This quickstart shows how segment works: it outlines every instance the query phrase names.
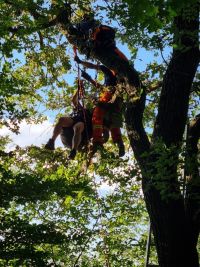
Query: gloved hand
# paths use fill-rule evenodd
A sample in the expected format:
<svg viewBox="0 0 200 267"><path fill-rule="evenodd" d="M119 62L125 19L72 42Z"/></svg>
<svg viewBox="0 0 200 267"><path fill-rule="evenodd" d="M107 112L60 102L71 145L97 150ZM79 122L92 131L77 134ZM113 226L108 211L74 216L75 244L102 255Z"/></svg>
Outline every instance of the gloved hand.
<svg viewBox="0 0 200 267"><path fill-rule="evenodd" d="M74 60L79 64L82 62L77 55L76 57L75 55Z"/></svg>

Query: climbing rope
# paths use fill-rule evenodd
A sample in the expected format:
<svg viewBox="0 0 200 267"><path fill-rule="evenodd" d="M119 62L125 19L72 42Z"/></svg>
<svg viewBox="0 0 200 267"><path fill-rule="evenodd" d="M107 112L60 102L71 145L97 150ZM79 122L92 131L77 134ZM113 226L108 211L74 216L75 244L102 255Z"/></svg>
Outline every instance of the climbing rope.
<svg viewBox="0 0 200 267"><path fill-rule="evenodd" d="M110 267L109 253L107 250L107 245L104 237L106 234L103 228L102 220L103 222L102 216L101 203L101 199L98 193L98 186L96 182L94 172L93 173L93 183L95 190L95 197L97 201L98 213L97 219L96 220L92 228L92 232L99 223L100 227L100 232L103 237L104 248L105 256L105 261L106 267ZM85 92L83 84L83 81L81 80L80 73L80 67L78 63L78 102L81 101L82 105L79 106L82 108L84 118L84 122L86 127L87 141L89 140L88 130L87 125L85 110L85 105L84 101L85 97ZM85 245L83 249L78 256L75 261L73 266L76 267L85 249L91 238L91 236L89 236L85 243ZM91 158L89 158L85 171L86 175L88 170L87 168L91 162ZM73 47L75 57L76 55L77 57L77 51L76 47ZM97 73L96 71L95 82L96 83L97 78ZM87 162L87 157L86 160Z"/></svg>
<svg viewBox="0 0 200 267"><path fill-rule="evenodd" d="M78 107L79 111L81 108L82 112L84 121L84 125L86 134L86 143L87 145L89 142L89 136L88 125L86 116L85 103L85 91L83 83L83 79L82 81L81 76L80 70L81 71L79 64L80 63L77 63L78 81ZM73 47L74 55L75 56L77 56L77 50L76 46ZM87 161L88 147L86 144L86 162ZM81 101L81 105L80 103Z"/></svg>

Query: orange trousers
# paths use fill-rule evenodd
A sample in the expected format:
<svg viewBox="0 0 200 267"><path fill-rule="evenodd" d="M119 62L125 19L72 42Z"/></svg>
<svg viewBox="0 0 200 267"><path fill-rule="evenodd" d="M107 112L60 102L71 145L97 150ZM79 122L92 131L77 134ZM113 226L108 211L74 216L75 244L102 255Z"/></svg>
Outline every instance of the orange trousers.
<svg viewBox="0 0 200 267"><path fill-rule="evenodd" d="M98 106L94 109L92 118L93 132L93 143L97 143L97 142L102 144L104 143L103 136L103 122L106 111L104 108ZM112 138L112 139L114 143L118 143L118 142L122 141L122 137L120 128L112 127L112 124L109 130L110 130Z"/></svg>

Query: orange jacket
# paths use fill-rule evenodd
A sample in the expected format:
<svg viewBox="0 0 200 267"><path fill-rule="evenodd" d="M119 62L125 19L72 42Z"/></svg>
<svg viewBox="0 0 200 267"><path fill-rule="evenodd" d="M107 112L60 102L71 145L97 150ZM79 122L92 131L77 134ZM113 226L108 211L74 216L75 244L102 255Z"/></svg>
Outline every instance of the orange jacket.
<svg viewBox="0 0 200 267"><path fill-rule="evenodd" d="M105 91L101 93L99 99L100 102L104 102L105 103L109 102L112 98L113 94L111 91Z"/></svg>

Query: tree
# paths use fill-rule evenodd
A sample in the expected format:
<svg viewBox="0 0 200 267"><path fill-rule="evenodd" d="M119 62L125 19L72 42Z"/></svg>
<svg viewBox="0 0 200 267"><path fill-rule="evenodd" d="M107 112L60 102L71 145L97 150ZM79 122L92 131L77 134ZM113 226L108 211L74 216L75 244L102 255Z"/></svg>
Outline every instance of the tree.
<svg viewBox="0 0 200 267"><path fill-rule="evenodd" d="M173 52L164 77L158 108L158 113L156 119L151 144L148 140L142 124L142 116L145 106L145 96L141 97L140 101L135 105L130 105L126 118L129 132L129 137L133 150L143 172L143 190L148 211L152 224L160 266L198 266L198 258L196 248L199 230L199 224L197 216L199 205L199 201L195 191L189 202L192 201L196 207L191 213L191 206L184 207L184 201L180 191L177 172L178 156L179 151L187 116L190 91L199 61L199 51L197 46L198 16L198 9L196 5L181 7L174 18L173 29L174 47ZM199 187L199 175L197 174L194 179L195 187ZM144 152L149 152L146 157L142 156ZM135 114L134 118L129 116L129 114ZM194 241L191 240L192 236L196 236ZM194 222L197 228L192 227Z"/></svg>
<svg viewBox="0 0 200 267"><path fill-rule="evenodd" d="M198 38L198 6L197 1L184 1L172 3L168 1L111 1L106 5L98 5L99 9L106 10L108 17L118 19L121 23L121 30L126 30L126 34L121 34L121 40L127 42L130 48L139 45L153 49L159 49L163 50L165 46L171 46L173 51L166 68L163 73L158 67L151 71L159 70L163 75L161 94L153 92L150 96L153 100L157 100L157 114L154 125L153 133L149 138L144 127L145 113L148 108L146 102L146 90L142 91L139 99L131 99L126 104L126 124L129 140L142 175L142 186L147 209L151 220L160 267L183 266L198 266L197 244L199 232L199 198L198 194L200 186L197 155L197 144L199 136L199 119L192 123L189 132L189 139L186 150L186 155L194 157L194 164L190 164L188 159L187 173L191 178L188 183L185 202L181 192L178 172L181 156L181 145L183 141L183 134L187 119L189 101L197 92L191 92L192 85L199 61ZM91 1L84 1L78 6L75 1L59 1L50 5L41 1L34 2L4 1L1 12L2 14L1 33L3 40L1 47L3 67L1 74L3 93L7 96L9 101L2 104L5 108L14 118L19 118L24 111L16 109L15 105L22 102L30 117L34 112L33 106L40 96L38 90L43 86L54 83L61 87L65 87L66 83L56 78L61 75L70 67L65 52L67 42L62 40L59 25L64 29L68 28L76 17L71 14L73 9L85 10L91 6ZM13 64L19 64L12 54L14 50L23 51L28 63L13 70ZM91 57L99 60L113 68L113 63L106 59L106 53L102 55L91 53ZM26 81L31 79L34 90L34 94L28 90ZM20 73L24 73L24 68L30 69L24 79L19 79ZM126 67L122 61L118 63L126 72ZM26 101L30 95L32 100L28 106ZM66 37L73 43L70 34ZM11 94L8 89L10 85L12 89ZM134 71L133 75L139 80ZM81 52L85 51L78 46ZM1 113L5 117L7 113ZM51 45L56 43L56 47ZM48 58L44 56L48 53ZM11 14L11 18L7 14Z"/></svg>

